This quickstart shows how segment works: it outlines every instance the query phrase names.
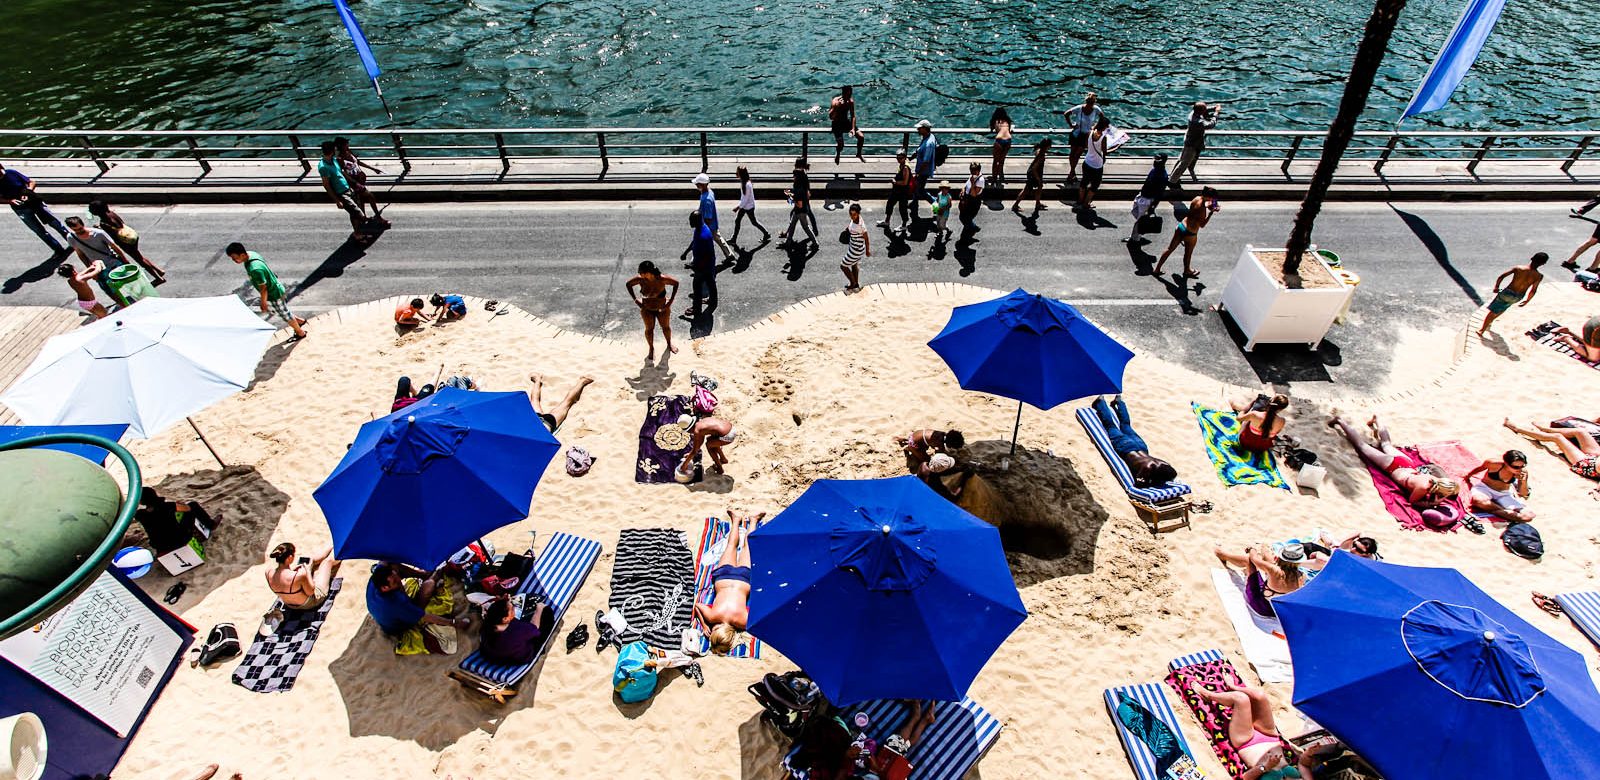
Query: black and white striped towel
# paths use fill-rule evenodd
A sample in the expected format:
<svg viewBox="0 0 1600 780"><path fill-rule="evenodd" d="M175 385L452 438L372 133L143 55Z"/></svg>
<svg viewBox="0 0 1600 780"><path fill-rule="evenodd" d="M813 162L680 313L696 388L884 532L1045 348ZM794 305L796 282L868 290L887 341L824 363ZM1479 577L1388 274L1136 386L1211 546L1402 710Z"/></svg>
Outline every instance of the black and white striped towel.
<svg viewBox="0 0 1600 780"><path fill-rule="evenodd" d="M694 560L684 532L673 529L622 529L616 551L610 585L609 607L621 610L630 628L621 638L624 643L642 639L652 647L677 649L682 630L690 626L694 596Z"/></svg>

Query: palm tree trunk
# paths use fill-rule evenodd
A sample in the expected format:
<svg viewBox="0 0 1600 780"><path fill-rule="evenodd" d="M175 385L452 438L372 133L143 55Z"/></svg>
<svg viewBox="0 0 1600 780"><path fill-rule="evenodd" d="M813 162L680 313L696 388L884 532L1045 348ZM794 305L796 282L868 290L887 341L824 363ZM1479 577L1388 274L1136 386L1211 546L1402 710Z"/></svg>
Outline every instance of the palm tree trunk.
<svg viewBox="0 0 1600 780"><path fill-rule="evenodd" d="M1386 52L1389 40L1406 0L1376 0L1372 13L1366 25L1338 111L1324 142L1320 159L1294 223L1288 242L1284 272L1286 277L1296 276L1304 252L1310 244L1314 222L1319 213L1337 166L1352 140L1358 118L1364 109L1378 69Z"/></svg>

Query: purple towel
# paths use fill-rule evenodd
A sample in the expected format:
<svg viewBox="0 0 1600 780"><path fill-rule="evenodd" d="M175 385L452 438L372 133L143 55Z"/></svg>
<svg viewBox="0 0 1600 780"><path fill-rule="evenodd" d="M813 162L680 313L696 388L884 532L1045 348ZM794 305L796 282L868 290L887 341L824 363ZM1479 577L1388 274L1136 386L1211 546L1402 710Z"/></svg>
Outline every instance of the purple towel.
<svg viewBox="0 0 1600 780"><path fill-rule="evenodd" d="M647 414L640 431L638 459L636 463L636 482L649 484L674 483L673 471L693 444L687 428L677 422L682 415L691 413L691 397L676 395L659 395L651 397L647 403ZM693 483L701 480L702 476L699 454L695 459Z"/></svg>

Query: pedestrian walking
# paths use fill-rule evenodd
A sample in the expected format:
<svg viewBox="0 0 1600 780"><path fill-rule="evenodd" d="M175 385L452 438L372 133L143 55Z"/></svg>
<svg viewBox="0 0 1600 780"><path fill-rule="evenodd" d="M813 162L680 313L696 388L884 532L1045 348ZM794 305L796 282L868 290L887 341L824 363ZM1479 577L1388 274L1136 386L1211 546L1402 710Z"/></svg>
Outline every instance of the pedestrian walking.
<svg viewBox="0 0 1600 780"><path fill-rule="evenodd" d="M896 152L897 170L891 182L890 193L885 205L885 218L877 223L878 227L888 228L896 208L899 210L900 220L899 234L904 234L910 221L915 174L908 161L906 150L902 149Z"/></svg>
<svg viewBox="0 0 1600 780"><path fill-rule="evenodd" d="M715 196L710 187L710 178L706 173L700 173L693 179L693 183L699 191L699 212L702 218L702 223L711 230L714 243L723 252L725 261L731 262L735 259L733 250L726 240L721 237L719 230L719 223Z"/></svg>
<svg viewBox="0 0 1600 780"><path fill-rule="evenodd" d="M1078 162L1087 149L1090 135L1105 114L1099 105L1097 94L1089 91L1082 103L1062 113L1069 127L1069 181L1076 181Z"/></svg>
<svg viewBox="0 0 1600 780"><path fill-rule="evenodd" d="M636 275L626 282L625 288L639 309L643 322L648 350L646 361L653 361L655 356L655 330L658 324L665 338L668 352L675 355L679 350L672 343L671 320L671 309L680 285L678 279L662 274L656 264L650 261L642 261L638 266Z"/></svg>
<svg viewBox="0 0 1600 780"><path fill-rule="evenodd" d="M1123 241L1133 245L1145 244L1149 241L1142 236L1141 223L1154 212L1168 188L1169 178L1165 167L1168 155L1158 152L1153 158L1152 165L1137 196L1134 200L1132 210L1132 225L1129 236Z"/></svg>
<svg viewBox="0 0 1600 780"><path fill-rule="evenodd" d="M856 158L865 163L863 154L864 142L864 133L858 129L856 118L856 107L851 86L847 85L841 88L840 94L831 99L829 110L831 131L836 141L835 165L839 164L841 155L845 145L846 136L853 136L856 142Z"/></svg>
<svg viewBox="0 0 1600 780"><path fill-rule="evenodd" d="M1176 226L1172 239L1168 247L1159 258L1153 270L1154 275L1160 276L1163 265L1175 249L1181 244L1184 249L1182 278L1197 278L1200 274L1192 268L1192 258L1199 232L1220 209L1216 190L1208 186L1202 189L1202 193L1191 200L1183 221Z"/></svg>
<svg viewBox="0 0 1600 780"><path fill-rule="evenodd" d="M95 200L88 204L88 212L97 218L99 229L105 232L137 263L150 274L155 285L163 284L166 280L165 271L143 254L139 247L140 238L138 233L116 212L105 201Z"/></svg>
<svg viewBox="0 0 1600 780"><path fill-rule="evenodd" d="M817 230L815 216L812 210L811 203L808 171L809 163L805 157L799 157L795 161L791 188L785 191L791 205L791 218L787 229L780 233L780 240L786 244L792 243L792 235L797 225L803 229L812 243L816 243Z"/></svg>
<svg viewBox="0 0 1600 780"><path fill-rule="evenodd" d="M113 302L123 302L122 298L115 293L109 282L110 271L132 261L120 246L104 231L88 227L80 217L72 216L64 221L69 232L67 238L69 248L76 253L85 267L99 266L100 270L94 277L99 286Z"/></svg>
<svg viewBox="0 0 1600 780"><path fill-rule="evenodd" d="M337 157L341 170L351 188L358 205L363 207L370 204L373 218L381 218L381 210L375 196L367 185L368 175L365 171L370 170L375 173L382 174L382 170L361 160L350 145L350 140L345 137L336 137L335 142ZM390 223L384 222L385 226Z"/></svg>
<svg viewBox="0 0 1600 780"><path fill-rule="evenodd" d="M952 205L952 199L949 182L940 182L937 194L933 196L932 209L935 222L935 232L938 237L936 242L941 244L951 236L951 232L947 227L947 221Z"/></svg>
<svg viewBox="0 0 1600 780"><path fill-rule="evenodd" d="M762 232L762 245L770 239L770 232L756 219L756 203L754 187L747 166L739 166L735 169L740 188L740 199L735 209L736 215L736 221L731 241L736 244L742 223L747 216L753 226Z"/></svg>
<svg viewBox="0 0 1600 780"><path fill-rule="evenodd" d="M989 121L990 132L994 135L990 185L996 187L1002 186L1006 183L1005 174L1005 165L1013 140L1013 124L1005 107L996 107Z"/></svg>
<svg viewBox="0 0 1600 780"><path fill-rule="evenodd" d="M1170 179L1173 185L1181 188L1180 176L1187 171L1192 181L1198 180L1194 167L1204 149L1207 131L1215 127L1222 105L1210 106L1203 102L1197 101L1193 105L1187 121L1183 148L1178 160L1171 170Z"/></svg>
<svg viewBox="0 0 1600 780"><path fill-rule="evenodd" d="M337 159L337 150L335 142L330 140L321 144L322 158L317 168L322 185L337 207L346 213L350 221L353 233L351 239L363 243L370 243L373 238L364 232L366 217ZM390 224L385 220L382 224L386 227Z"/></svg>
<svg viewBox="0 0 1600 780"><path fill-rule="evenodd" d="M860 290L859 277L860 264L863 259L871 256L869 235L861 216L861 207L859 203L853 203L849 208L849 222L845 230L846 250L841 262L840 268L847 281L845 292L852 293Z"/></svg>
<svg viewBox="0 0 1600 780"><path fill-rule="evenodd" d="M965 230L976 230L975 218L982 205L982 193L985 187L980 164L972 161L969 165L969 177L963 185L959 194L958 215Z"/></svg>
<svg viewBox="0 0 1600 780"><path fill-rule="evenodd" d="M68 251L67 247L46 231L47 226L57 232L64 241L68 238L68 231L50 209L45 201L36 191L36 182L18 170L6 168L0 164L0 196L9 202L13 211L23 223L58 255Z"/></svg>
<svg viewBox="0 0 1600 780"><path fill-rule="evenodd" d="M1034 198L1034 213L1045 207L1041 203L1044 186L1044 171L1049 149L1051 145L1050 139L1046 138L1035 143L1033 147L1033 157L1027 170L1025 184L1013 202L1012 210L1020 214L1020 203L1031 193Z"/></svg>
<svg viewBox="0 0 1600 780"><path fill-rule="evenodd" d="M1579 217L1595 223L1596 226L1590 237L1583 242L1561 266L1576 273L1579 269L1578 259L1590 248L1600 243L1600 222L1584 217ZM1600 252L1597 252L1594 259L1586 269L1591 272L1600 271ZM1574 212L1574 216L1578 216L1583 212Z"/></svg>
<svg viewBox="0 0 1600 780"><path fill-rule="evenodd" d="M716 308L717 303L715 243L712 231L704 222L700 211L690 213L689 221L692 232L691 245L681 254L680 259L688 259L692 253L693 260L688 264L692 272L692 284L691 309L681 317L692 320L704 310L707 314Z"/></svg>
<svg viewBox="0 0 1600 780"><path fill-rule="evenodd" d="M104 318L108 313L102 304L98 301L94 292L87 282L95 278L102 269L98 263L91 263L89 267L77 272L70 263L63 263L57 267L57 275L64 278L75 294L78 307L83 311L89 313L96 319Z"/></svg>
<svg viewBox="0 0 1600 780"><path fill-rule="evenodd" d="M919 142L914 155L915 164L914 173L912 212L913 220L917 219L921 200L925 198L930 202L934 200L934 196L928 189L928 185L935 174L939 163L938 156L938 141L931 129L931 123L925 119L918 122L913 126L919 137Z"/></svg>
<svg viewBox="0 0 1600 780"><path fill-rule="evenodd" d="M1596 195L1580 207L1574 208L1569 210L1570 215L1577 217L1581 217L1600 205L1600 195Z"/></svg>
<svg viewBox="0 0 1600 780"><path fill-rule="evenodd" d="M231 242L225 249L225 253L237 264L243 265L249 281L259 296L259 309L262 314L273 313L290 326L296 340L305 338L307 334L303 328L306 320L295 315L287 306L287 290L259 253L247 250L241 242Z"/></svg>
<svg viewBox="0 0 1600 780"><path fill-rule="evenodd" d="M1087 143L1082 177L1079 188L1078 199L1075 209L1093 210L1093 200L1102 182L1106 158L1112 150L1109 145L1110 120L1102 115L1098 120Z"/></svg>
<svg viewBox="0 0 1600 780"><path fill-rule="evenodd" d="M1515 266L1498 277L1494 284L1493 290L1495 297L1487 304L1487 312L1478 333L1482 337L1489 329L1493 322L1513 305L1525 306L1532 301L1543 278L1540 268L1549 260L1548 253L1540 252L1533 255L1526 265Z"/></svg>

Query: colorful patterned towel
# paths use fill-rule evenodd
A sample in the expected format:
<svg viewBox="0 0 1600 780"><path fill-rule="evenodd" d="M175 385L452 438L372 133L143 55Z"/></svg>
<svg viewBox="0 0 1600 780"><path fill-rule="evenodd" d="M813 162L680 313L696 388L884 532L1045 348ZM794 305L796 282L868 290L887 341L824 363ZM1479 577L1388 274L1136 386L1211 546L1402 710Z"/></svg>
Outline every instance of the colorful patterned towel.
<svg viewBox="0 0 1600 780"><path fill-rule="evenodd" d="M1221 481L1228 485L1262 484L1290 491L1290 486L1277 466L1274 456L1269 452L1249 452L1236 446L1241 428L1237 418L1232 412L1225 412L1195 403L1191 403L1202 433L1207 453Z"/></svg>
<svg viewBox="0 0 1600 780"><path fill-rule="evenodd" d="M731 521L710 516L705 519L696 553L695 599L698 604L713 604L715 593L710 571L716 567L728 544L735 543L731 536ZM741 641L734 646L728 655L735 658L760 658L761 641L746 633L742 635ZM700 653L705 654L710 653L710 640L703 635L708 629L696 614L693 619L695 627L702 633Z"/></svg>
<svg viewBox="0 0 1600 780"><path fill-rule="evenodd" d="M254 692L285 692L291 689L316 643L320 630L342 586L342 579L336 578L331 581L328 596L316 611L283 609L284 618L274 633L264 636L257 634L240 664L234 671L232 677L233 682ZM274 609L282 608L282 601L273 604Z"/></svg>
<svg viewBox="0 0 1600 780"><path fill-rule="evenodd" d="M675 483L673 472L692 445L692 438L686 426L679 423L680 416L692 413L691 399L687 396L652 396L647 403L647 415L640 430L638 459L636 463L636 482L658 484ZM696 455L693 482L700 481L703 475L700 464L700 456Z"/></svg>
<svg viewBox="0 0 1600 780"><path fill-rule="evenodd" d="M1165 682L1177 692L1180 698L1195 715L1219 760L1232 777L1239 778L1247 767L1227 737L1227 727L1232 715L1231 708L1212 703L1200 697L1196 690L1200 686L1214 691L1227 690L1226 682L1236 686L1243 684L1235 668L1216 651L1209 651L1174 661Z"/></svg>
<svg viewBox="0 0 1600 780"><path fill-rule="evenodd" d="M681 645L681 631L691 625L694 590L694 558L687 545L684 532L674 529L623 529L620 534L610 584L609 607L620 610L628 623L628 629L621 638L624 643L642 639L651 647L677 650Z"/></svg>
<svg viewBox="0 0 1600 780"><path fill-rule="evenodd" d="M1448 529L1434 529L1424 522L1419 511L1409 503L1408 498L1398 485L1385 472L1363 458L1362 460L1387 510L1405 529L1414 531L1429 530L1440 532L1452 532L1459 528L1459 524ZM1432 463L1426 456L1422 455L1416 447L1399 447L1400 451L1404 453L1420 465ZM1454 503L1461 517L1468 515L1466 508L1459 496L1449 503Z"/></svg>

